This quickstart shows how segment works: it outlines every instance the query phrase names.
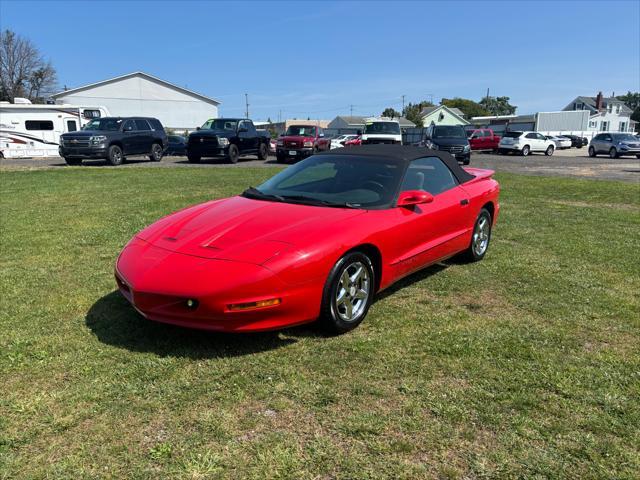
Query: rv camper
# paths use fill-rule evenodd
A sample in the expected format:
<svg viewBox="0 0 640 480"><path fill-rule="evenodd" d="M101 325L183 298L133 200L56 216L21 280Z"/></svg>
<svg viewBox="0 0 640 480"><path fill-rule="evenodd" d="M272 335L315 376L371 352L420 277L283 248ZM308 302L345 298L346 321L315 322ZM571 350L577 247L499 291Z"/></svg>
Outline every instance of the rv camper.
<svg viewBox="0 0 640 480"><path fill-rule="evenodd" d="M105 107L95 106L51 105L39 105L31 104L29 100L16 98L13 104L6 102L0 102L0 157L9 158L24 158L58 156L59 137L63 133L79 130L92 119L110 115Z"/></svg>

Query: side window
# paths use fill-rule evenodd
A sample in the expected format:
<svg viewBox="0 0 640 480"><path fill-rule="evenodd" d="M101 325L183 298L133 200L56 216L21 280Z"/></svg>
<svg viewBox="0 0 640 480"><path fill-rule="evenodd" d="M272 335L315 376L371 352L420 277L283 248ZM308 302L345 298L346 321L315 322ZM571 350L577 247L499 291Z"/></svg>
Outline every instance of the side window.
<svg viewBox="0 0 640 480"><path fill-rule="evenodd" d="M238 131L242 130L243 129L248 129L247 123L244 121L240 121L238 124Z"/></svg>
<svg viewBox="0 0 640 480"><path fill-rule="evenodd" d="M26 130L34 130L49 131L53 130L54 126L52 121L40 120L26 120L25 123Z"/></svg>
<svg viewBox="0 0 640 480"><path fill-rule="evenodd" d="M458 182L448 167L437 157L426 157L412 161L405 174L402 185L401 191L416 190L422 190L430 193L436 195L457 186Z"/></svg>
<svg viewBox="0 0 640 480"><path fill-rule="evenodd" d="M67 120L66 122L67 128L67 132L70 132L77 131L77 124L75 120Z"/></svg>
<svg viewBox="0 0 640 480"><path fill-rule="evenodd" d="M537 137L538 136L534 133L530 133L526 135L526 138L532 139L536 139Z"/></svg>
<svg viewBox="0 0 640 480"><path fill-rule="evenodd" d="M152 129L157 130L155 131L160 131L164 130L162 125L158 119L153 118L149 120L149 121L151 125Z"/></svg>
<svg viewBox="0 0 640 480"><path fill-rule="evenodd" d="M245 127L247 128L249 136L256 136L257 134L255 127L251 121L245 121Z"/></svg>
<svg viewBox="0 0 640 480"><path fill-rule="evenodd" d="M147 131L151 130L151 129L147 121L143 119L136 119L135 122L138 131Z"/></svg>
<svg viewBox="0 0 640 480"><path fill-rule="evenodd" d="M86 119L100 118L101 114L100 110L86 109L84 110L83 111L83 117Z"/></svg>
<svg viewBox="0 0 640 480"><path fill-rule="evenodd" d="M136 129L135 124L133 120L128 120L124 123L123 128L123 130L124 132L133 131Z"/></svg>
<svg viewBox="0 0 640 480"><path fill-rule="evenodd" d="M547 140L547 137L540 134L537 134L538 139L543 140Z"/></svg>

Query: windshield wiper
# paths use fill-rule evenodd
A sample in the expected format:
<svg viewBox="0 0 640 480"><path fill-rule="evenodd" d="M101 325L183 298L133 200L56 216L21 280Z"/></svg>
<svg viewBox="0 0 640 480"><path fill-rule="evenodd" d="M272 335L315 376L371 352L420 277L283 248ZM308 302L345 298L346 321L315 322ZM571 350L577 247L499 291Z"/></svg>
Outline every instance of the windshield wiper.
<svg viewBox="0 0 640 480"><path fill-rule="evenodd" d="M358 204L354 204L347 202L335 202L327 200L318 199L301 195L285 195L280 197L285 201L289 200L291 201L314 205L341 208L358 208Z"/></svg>
<svg viewBox="0 0 640 480"><path fill-rule="evenodd" d="M243 191L241 195L247 198L257 199L264 200L268 200L284 202L285 198L279 195L267 194L253 187L250 187L244 191Z"/></svg>

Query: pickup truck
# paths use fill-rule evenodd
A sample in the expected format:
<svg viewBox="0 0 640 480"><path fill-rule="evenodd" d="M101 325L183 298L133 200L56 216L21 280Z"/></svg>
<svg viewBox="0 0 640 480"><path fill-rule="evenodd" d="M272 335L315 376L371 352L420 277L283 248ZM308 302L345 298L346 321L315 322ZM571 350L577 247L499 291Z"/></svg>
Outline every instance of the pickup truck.
<svg viewBox="0 0 640 480"><path fill-rule="evenodd" d="M323 130L319 126L307 125L290 125L285 133L277 140L276 151L276 157L278 162L282 162L289 158L293 160L304 158L319 152L329 150L331 146L331 141L325 137Z"/></svg>
<svg viewBox="0 0 640 480"><path fill-rule="evenodd" d="M265 160L268 155L270 138L268 132L257 130L251 119L241 118L218 118L207 120L197 131L190 134L187 143L187 157L190 163L199 163L203 157L223 157L231 163L236 163L242 155L257 155L260 160Z"/></svg>
<svg viewBox="0 0 640 480"><path fill-rule="evenodd" d="M497 134L491 129L476 129L470 132L469 141L472 150L486 150L497 151L501 138L501 136Z"/></svg>

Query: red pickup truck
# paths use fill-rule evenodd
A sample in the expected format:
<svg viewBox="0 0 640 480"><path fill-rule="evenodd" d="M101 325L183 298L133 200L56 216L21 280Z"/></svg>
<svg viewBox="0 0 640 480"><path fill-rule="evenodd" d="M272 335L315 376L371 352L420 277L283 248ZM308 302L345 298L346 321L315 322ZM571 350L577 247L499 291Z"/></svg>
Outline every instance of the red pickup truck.
<svg viewBox="0 0 640 480"><path fill-rule="evenodd" d="M328 151L330 148L330 139L326 138L323 131L319 126L305 125L291 125L283 135L277 140L276 153L277 161L281 162L288 159L295 160L307 157L321 151Z"/></svg>
<svg viewBox="0 0 640 480"><path fill-rule="evenodd" d="M491 129L476 129L471 131L469 137L469 142L472 150L489 150L493 151L498 149L498 146L501 139L501 136L497 134Z"/></svg>

